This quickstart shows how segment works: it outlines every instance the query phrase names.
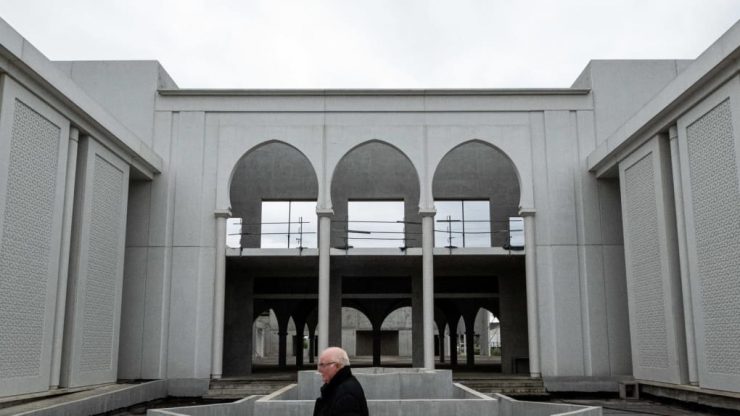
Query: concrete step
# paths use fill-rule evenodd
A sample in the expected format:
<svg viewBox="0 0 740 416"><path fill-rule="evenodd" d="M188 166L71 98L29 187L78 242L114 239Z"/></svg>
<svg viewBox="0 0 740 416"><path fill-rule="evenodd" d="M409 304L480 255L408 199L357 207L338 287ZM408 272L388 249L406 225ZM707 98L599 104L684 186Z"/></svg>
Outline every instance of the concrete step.
<svg viewBox="0 0 740 416"><path fill-rule="evenodd" d="M266 395L295 382L291 380L240 380L236 381L226 380L215 380L210 383L209 390L203 397L204 399L221 400L225 400L240 399L252 395Z"/></svg>
<svg viewBox="0 0 740 416"><path fill-rule="evenodd" d="M484 379L480 378L470 379L459 379L455 381L468 387L485 394L497 393L512 396L547 396L548 394L545 389L543 381L539 379L525 378L496 378Z"/></svg>

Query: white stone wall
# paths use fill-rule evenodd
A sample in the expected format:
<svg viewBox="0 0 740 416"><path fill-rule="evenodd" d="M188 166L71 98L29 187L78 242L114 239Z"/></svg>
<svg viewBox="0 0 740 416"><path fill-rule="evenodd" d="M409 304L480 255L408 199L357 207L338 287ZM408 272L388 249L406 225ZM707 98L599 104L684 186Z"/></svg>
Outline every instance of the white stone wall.
<svg viewBox="0 0 740 416"><path fill-rule="evenodd" d="M740 308L740 229L740 89L739 78L735 76L679 119L678 130L681 175L686 226L688 265L690 301L692 301L699 383L701 387L739 392L740 388Z"/></svg>
<svg viewBox="0 0 740 416"><path fill-rule="evenodd" d="M641 379L681 384L688 381L685 337L676 234L668 137L656 136L619 164L625 241L625 253L634 377Z"/></svg>
<svg viewBox="0 0 740 416"><path fill-rule="evenodd" d="M575 111L548 111L530 113L530 123L533 166L537 264L537 281L541 366L543 376L604 376L631 373L628 329L619 322L627 317L622 262L622 245L618 198L609 198L609 185L595 179L586 169L586 157L596 146L592 110Z"/></svg>
<svg viewBox="0 0 740 416"><path fill-rule="evenodd" d="M6 75L2 75L0 114L0 396L46 390L52 383L52 348L55 326L64 204L67 154L70 122Z"/></svg>
<svg viewBox="0 0 740 416"><path fill-rule="evenodd" d="M314 167L319 181L319 208L330 208L328 191L335 166L349 150L372 139L391 144L407 156L416 169L421 182L420 206L432 207L431 182L435 168L446 153L461 143L474 139L495 145L510 157L517 168L522 192L521 204L537 209L538 284L542 362L544 375L605 375L630 373L628 329L619 323L626 315L625 293L620 289L621 238L608 234L619 219L609 217L618 199L603 198L599 183L584 170L585 158L594 147L593 116L587 96L551 96L544 99L523 99L514 103L505 97L409 97L309 96L240 97L160 96L156 105L160 115L155 121L155 130L167 130L174 144L168 163L175 172L174 231L173 252L189 251L172 264L184 267L181 277L173 269L172 280L182 282L173 287L172 299L183 299L189 310L180 309L180 300L172 302L170 334L176 345L170 352L172 369L181 367L183 362L194 366L207 365L209 345L197 346L191 334L194 321L200 334L207 334L210 301L207 284L212 284L212 273L192 264L198 257L197 252L210 250L215 222L212 211L229 207L229 178L238 159L251 149L270 140L284 141L304 154ZM193 166L180 176L179 165ZM604 307L603 298L611 296L610 304ZM188 237L180 243L177 234ZM499 112L505 108L519 111ZM190 371L176 372L183 376Z"/></svg>

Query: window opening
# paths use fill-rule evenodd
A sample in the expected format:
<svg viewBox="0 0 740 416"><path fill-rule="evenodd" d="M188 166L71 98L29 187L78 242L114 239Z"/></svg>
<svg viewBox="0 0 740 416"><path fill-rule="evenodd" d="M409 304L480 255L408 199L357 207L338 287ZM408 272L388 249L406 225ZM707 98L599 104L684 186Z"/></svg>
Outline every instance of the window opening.
<svg viewBox="0 0 740 416"><path fill-rule="evenodd" d="M333 221L344 228L337 231L344 233L346 244L342 248L347 249L357 247L370 247L374 248L391 247L398 247L405 250L409 241L416 240L418 236L408 237L405 228L406 223L405 219L404 200L398 201L348 201L348 216L347 221Z"/></svg>
<svg viewBox="0 0 740 416"><path fill-rule="evenodd" d="M245 223L242 218L227 218L227 233L226 242L228 247L243 249L242 242L242 237L246 235L260 236L260 248L296 248L300 250L307 248L317 248L316 226L317 222L316 209L317 201L289 201L262 201L261 219L260 223Z"/></svg>
<svg viewBox="0 0 740 416"><path fill-rule="evenodd" d="M510 250L522 250L525 244L524 235L524 229L523 218L519 217L509 217L508 237L507 242L504 248Z"/></svg>
<svg viewBox="0 0 740 416"><path fill-rule="evenodd" d="M447 201L435 201L435 207L437 211L437 220L438 225L435 229L435 247L442 247L451 249L461 247L491 247L490 203L486 200L449 200Z"/></svg>
<svg viewBox="0 0 740 416"><path fill-rule="evenodd" d="M296 248L300 249L317 247L316 228L317 221L316 210L316 201L289 201L262 201L261 223L259 224L261 248ZM253 226L254 230L258 227Z"/></svg>

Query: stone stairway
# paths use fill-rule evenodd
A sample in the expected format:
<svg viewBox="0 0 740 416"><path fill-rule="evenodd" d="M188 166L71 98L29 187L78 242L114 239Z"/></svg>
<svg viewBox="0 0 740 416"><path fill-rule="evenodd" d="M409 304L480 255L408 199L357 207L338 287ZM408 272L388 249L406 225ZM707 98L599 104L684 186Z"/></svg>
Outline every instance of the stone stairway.
<svg viewBox="0 0 740 416"><path fill-rule="evenodd" d="M517 398L546 398L548 394L545 389L544 384L541 378L533 378L521 376L499 377L484 378L479 376L475 377L454 377L454 381L480 392L489 395L493 393L498 393Z"/></svg>
<svg viewBox="0 0 740 416"><path fill-rule="evenodd" d="M254 379L246 379L232 380L228 379L212 380L209 387L209 391L203 396L203 399L210 400L237 400L252 395L267 395L296 381L288 378L266 378L262 379L256 378Z"/></svg>

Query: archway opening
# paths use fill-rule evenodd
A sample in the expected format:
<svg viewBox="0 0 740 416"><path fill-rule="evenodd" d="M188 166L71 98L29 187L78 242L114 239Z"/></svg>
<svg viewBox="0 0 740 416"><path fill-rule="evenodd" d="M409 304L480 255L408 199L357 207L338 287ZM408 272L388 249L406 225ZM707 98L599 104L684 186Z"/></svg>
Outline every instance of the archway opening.
<svg viewBox="0 0 740 416"><path fill-rule="evenodd" d="M344 155L337 165L332 176L331 195L334 214L332 221L332 246L348 249L355 246L376 247L419 247L421 243L419 208L419 181L417 172L410 160L398 149L386 143L378 141L370 141L357 146ZM395 203L400 204L401 208L397 210L391 206L387 207L389 215L378 217L379 208L372 208L374 202L378 207L380 202ZM352 211L352 219L349 210L352 201L358 203Z"/></svg>

